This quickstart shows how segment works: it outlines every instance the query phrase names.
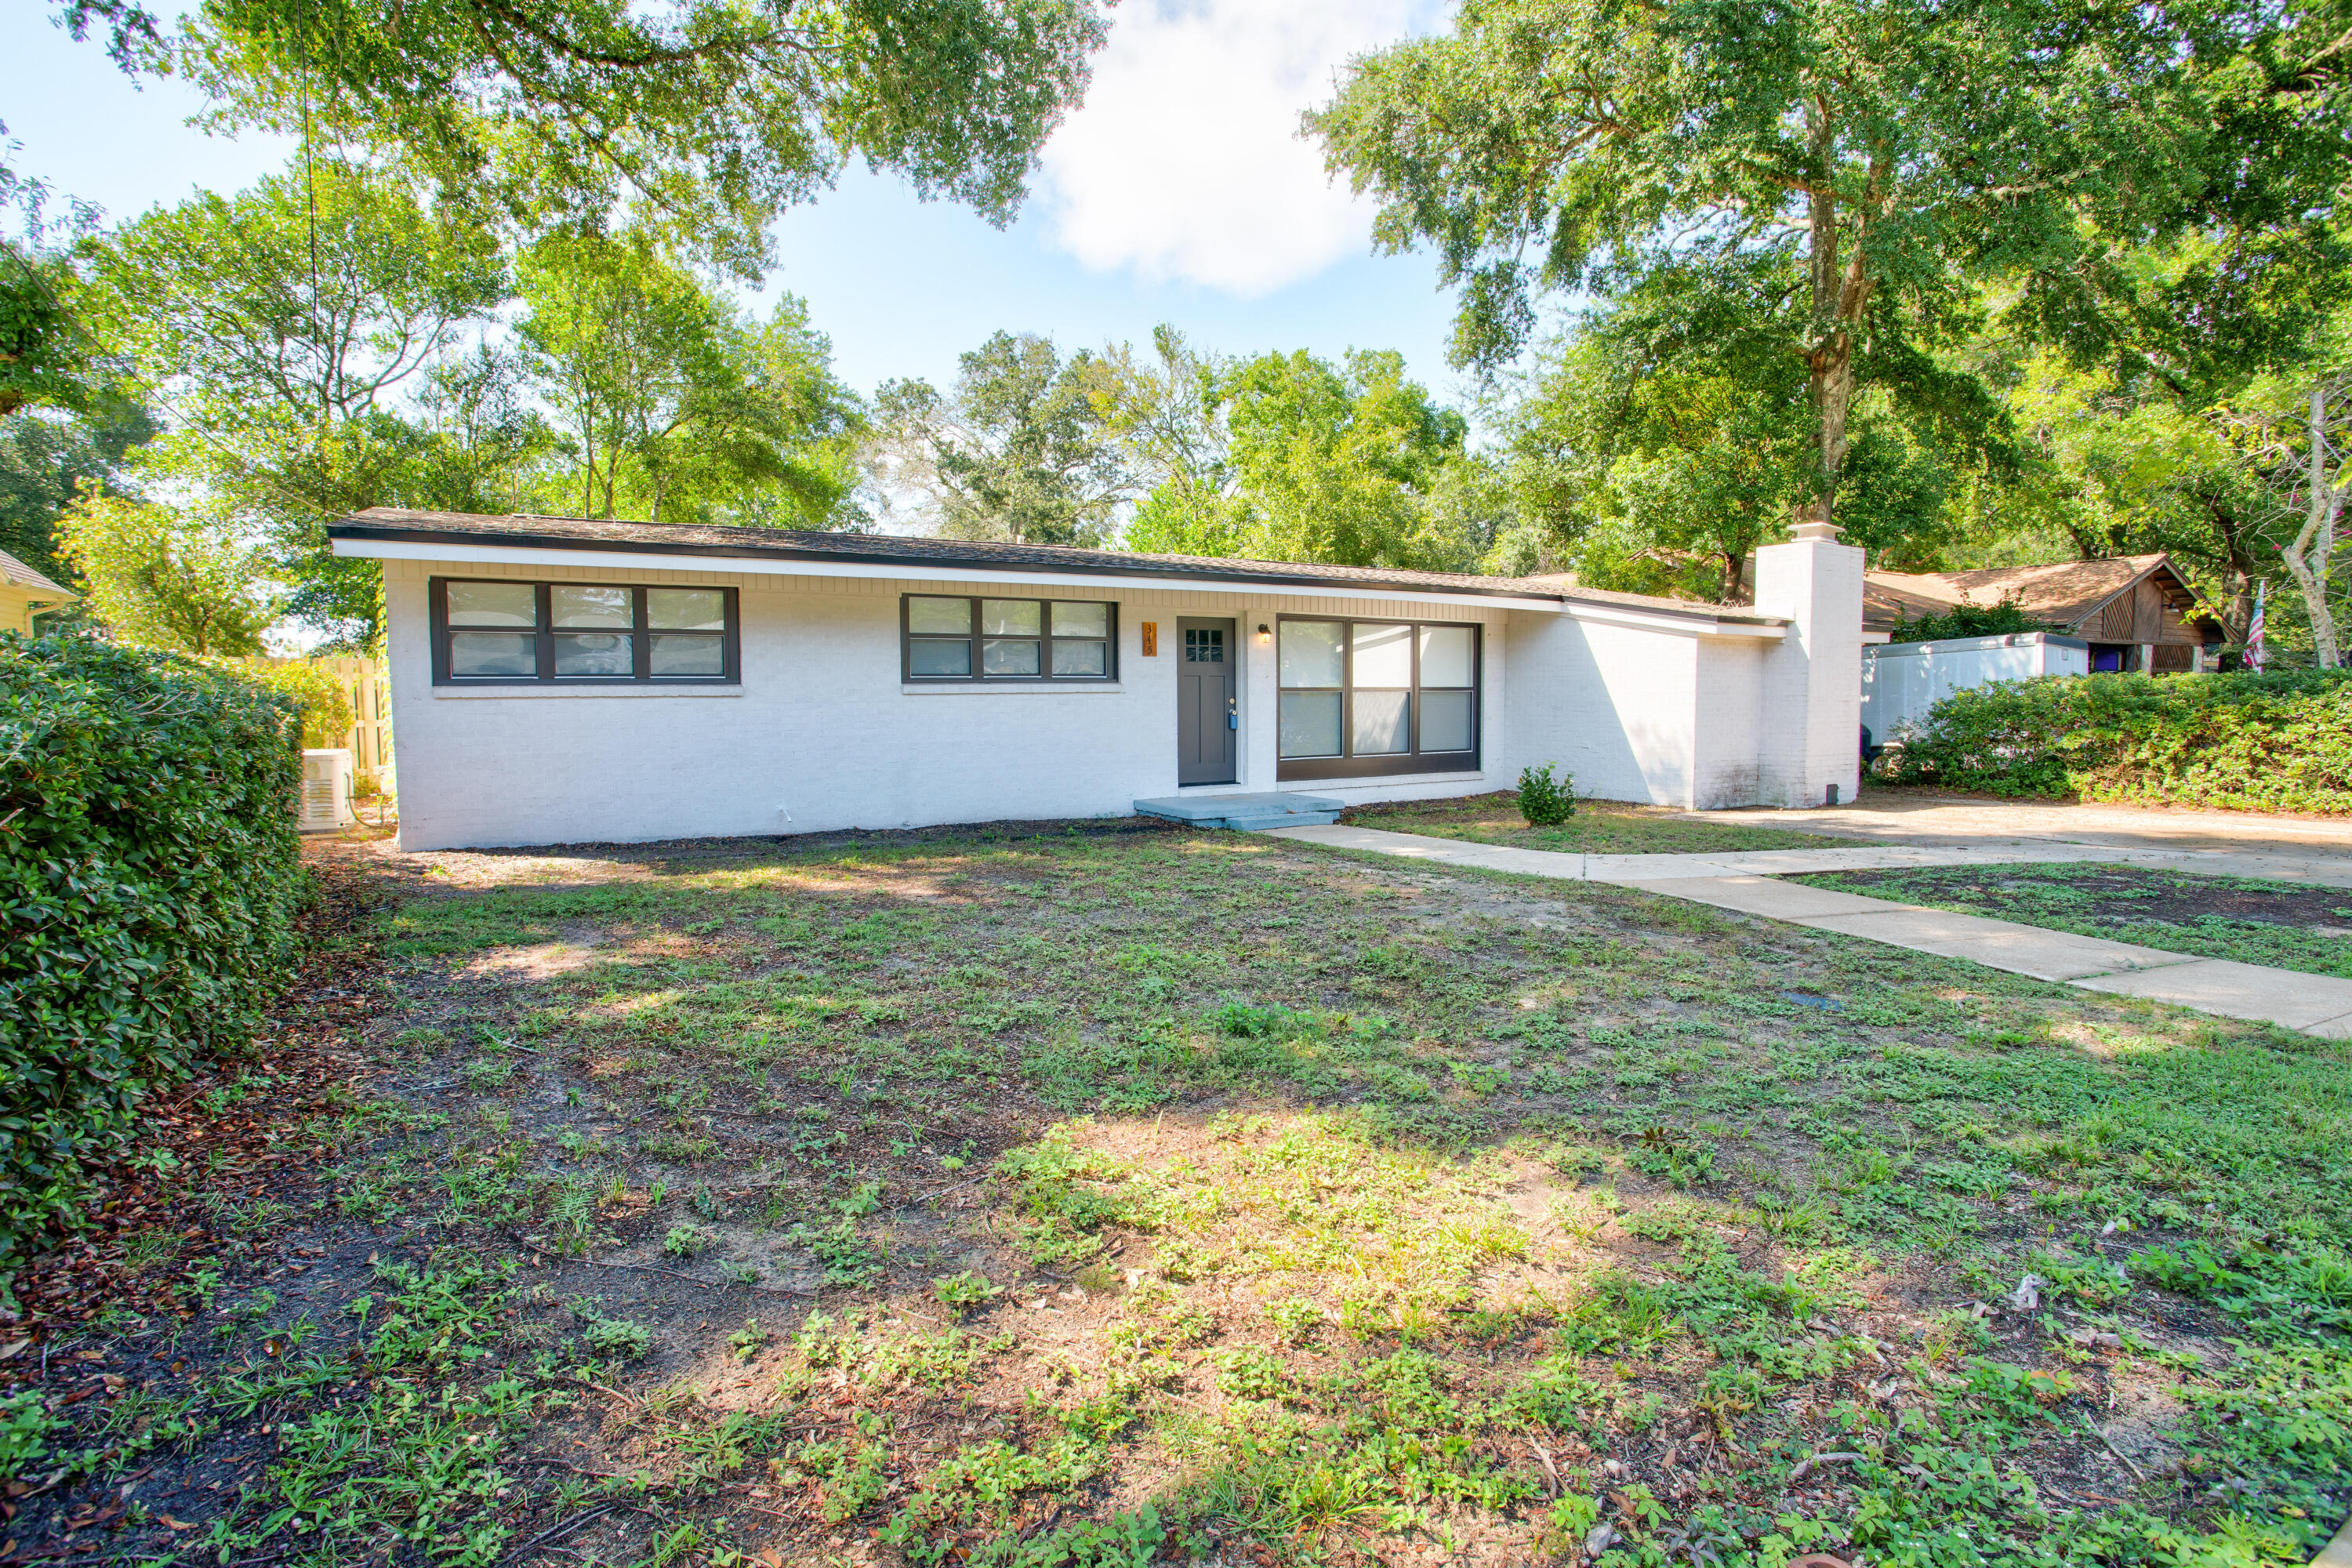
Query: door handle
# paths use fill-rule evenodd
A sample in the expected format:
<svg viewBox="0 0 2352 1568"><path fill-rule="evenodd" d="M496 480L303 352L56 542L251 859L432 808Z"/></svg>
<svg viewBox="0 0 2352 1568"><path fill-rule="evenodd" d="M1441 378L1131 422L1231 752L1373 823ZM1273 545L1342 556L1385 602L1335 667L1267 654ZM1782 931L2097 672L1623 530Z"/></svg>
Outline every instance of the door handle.
<svg viewBox="0 0 2352 1568"><path fill-rule="evenodd" d="M1236 708L1236 700L1229 697L1228 701L1227 724L1229 731L1238 731L1238 721Z"/></svg>

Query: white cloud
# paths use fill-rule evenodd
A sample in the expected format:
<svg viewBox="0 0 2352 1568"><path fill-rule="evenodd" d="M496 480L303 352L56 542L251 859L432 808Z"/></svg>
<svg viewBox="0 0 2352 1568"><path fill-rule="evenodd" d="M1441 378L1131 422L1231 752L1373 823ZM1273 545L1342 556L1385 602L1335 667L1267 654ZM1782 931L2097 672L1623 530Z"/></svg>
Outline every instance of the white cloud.
<svg viewBox="0 0 2352 1568"><path fill-rule="evenodd" d="M1325 174L1319 144L1298 137L1299 114L1329 99L1335 73L1349 56L1402 37L1435 8L1426 0L1127 0L1118 9L1085 102L1043 151L1045 205L1055 242L1091 269L1132 268L1149 282L1186 281L1250 299L1305 279L1369 244L1370 206Z"/></svg>

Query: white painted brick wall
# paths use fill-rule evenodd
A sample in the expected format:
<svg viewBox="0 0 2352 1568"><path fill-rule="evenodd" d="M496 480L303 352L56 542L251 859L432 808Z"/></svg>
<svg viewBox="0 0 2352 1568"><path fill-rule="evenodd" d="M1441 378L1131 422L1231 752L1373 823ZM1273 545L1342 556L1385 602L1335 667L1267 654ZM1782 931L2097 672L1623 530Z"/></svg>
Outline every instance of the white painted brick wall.
<svg viewBox="0 0 2352 1568"><path fill-rule="evenodd" d="M1177 620L1188 616L1233 617L1240 665L1239 791L1297 790L1359 802L1462 795L1513 786L1521 766L1549 760L1570 771L1580 795L1696 808L1815 804L1830 781L1851 798L1859 691L1860 552L1817 542L1759 552L1761 607L1801 619L1785 642L1696 635L1481 604L1285 597L1265 593L1071 588L1066 594L1118 603L1120 679L1108 688L903 688L899 678L898 598L903 592L1047 594L984 579L918 581L733 573L384 562L403 845L421 848L755 835L1004 820L1126 816L1135 798L1176 793ZM426 582L433 575L733 586L741 592L743 685L728 695L675 688L436 689L430 682ZM1276 781L1275 647L1255 635L1284 613L1479 621L1485 627L1482 772L1360 780ZM1160 656L1140 656L1142 622L1159 625Z"/></svg>
<svg viewBox="0 0 2352 1568"><path fill-rule="evenodd" d="M1277 602L1240 594L1067 590L1068 596L1118 601L1120 679L1103 688L902 688L898 597L904 592L1034 594L983 581L908 582L689 572L538 569L386 561L390 669L399 763L401 843L412 848L621 841L1128 815L1136 797L1176 793L1176 691L1180 616L1233 616L1242 661L1239 790L1275 789L1275 650L1255 638L1257 624L1276 625ZM743 682L737 696L671 689L436 689L431 684L426 584L431 575L735 585L740 591ZM1481 621L1486 626L1487 745L1495 745L1506 661L1502 608L1326 598L1278 606L1297 614ZM1489 773L1286 786L1364 800L1468 794L1495 787ZM1159 657L1140 656L1140 624L1158 623Z"/></svg>

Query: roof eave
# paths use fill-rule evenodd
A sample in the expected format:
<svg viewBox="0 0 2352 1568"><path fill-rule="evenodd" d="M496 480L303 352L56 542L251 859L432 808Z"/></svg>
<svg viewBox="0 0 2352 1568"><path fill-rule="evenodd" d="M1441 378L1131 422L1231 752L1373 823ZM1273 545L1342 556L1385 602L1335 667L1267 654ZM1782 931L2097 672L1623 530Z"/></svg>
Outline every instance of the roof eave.
<svg viewBox="0 0 2352 1568"><path fill-rule="evenodd" d="M1513 587L1412 582L1365 581L1306 574L1222 571L1136 559L1120 561L1114 552L1092 552L1084 561L1011 563L944 554L920 557L851 549L814 551L785 545L753 547L624 540L586 541L527 531L448 531L343 521L328 525L329 538L410 543L686 557L707 560L774 560L898 567L935 564L950 575L971 573L1112 575L1207 581L1258 585L1280 585L1439 594L1519 600L1560 600L1559 594Z"/></svg>

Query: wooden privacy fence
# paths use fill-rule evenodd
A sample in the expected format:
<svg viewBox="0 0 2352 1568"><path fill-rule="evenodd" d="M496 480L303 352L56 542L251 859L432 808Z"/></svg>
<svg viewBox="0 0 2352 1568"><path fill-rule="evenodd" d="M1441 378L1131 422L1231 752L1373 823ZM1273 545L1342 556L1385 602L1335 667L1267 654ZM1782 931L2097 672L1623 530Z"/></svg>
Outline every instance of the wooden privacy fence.
<svg viewBox="0 0 2352 1568"><path fill-rule="evenodd" d="M342 743L352 752L354 773L389 793L393 786L394 746L387 669L383 660L359 657L341 657L313 660L334 678L342 689L354 721Z"/></svg>
<svg viewBox="0 0 2352 1568"><path fill-rule="evenodd" d="M354 779L387 795L394 790L394 743L387 668L381 659L352 656L301 660L255 655L242 662L273 668L305 662L328 674L340 687L353 721L337 744L352 752Z"/></svg>

